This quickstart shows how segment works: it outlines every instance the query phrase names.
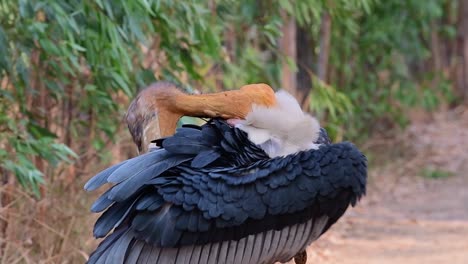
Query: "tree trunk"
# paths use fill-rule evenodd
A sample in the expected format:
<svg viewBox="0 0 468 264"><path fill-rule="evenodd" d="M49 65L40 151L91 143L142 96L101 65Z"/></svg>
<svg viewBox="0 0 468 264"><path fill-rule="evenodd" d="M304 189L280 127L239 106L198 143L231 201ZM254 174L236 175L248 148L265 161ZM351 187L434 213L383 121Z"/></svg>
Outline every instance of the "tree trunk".
<svg viewBox="0 0 468 264"><path fill-rule="evenodd" d="M0 219L0 256L5 254L6 241L7 235L9 216L8 212L10 204L13 199L11 191L12 191L12 185L9 172L5 168L0 167L0 184L1 182L0 191L0 210L2 213ZM0 261L2 260L0 257Z"/></svg>
<svg viewBox="0 0 468 264"><path fill-rule="evenodd" d="M330 45L331 33L331 17L328 12L324 12L322 19L320 31L320 51L317 66L317 75L319 79L325 82L327 81L327 73L329 58Z"/></svg>
<svg viewBox="0 0 468 264"><path fill-rule="evenodd" d="M297 57L296 48L296 26L295 19L284 12L283 11L282 16L284 23L282 30L283 35L280 41L280 47L283 54L296 62L296 55ZM286 90L292 94L297 97L296 84L296 76L295 72L291 69L286 61L282 64L282 80L281 82L282 88Z"/></svg>
<svg viewBox="0 0 468 264"><path fill-rule="evenodd" d="M440 74L444 74L443 67L443 59L441 51L442 51L442 45L440 37L438 32L439 22L435 20L432 20L430 26L431 24L431 43L430 48L431 46L432 62L432 70L435 74L431 86L435 88L439 86L441 80L440 79Z"/></svg>
<svg viewBox="0 0 468 264"><path fill-rule="evenodd" d="M458 10L459 12L458 16L457 35L457 59L456 78L455 83L457 92L461 99L465 101L468 99L468 0L459 0L459 6Z"/></svg>
<svg viewBox="0 0 468 264"><path fill-rule="evenodd" d="M441 39L440 51L444 76L454 80L454 69L456 65L456 61L454 57L456 50L457 43L456 39L440 37ZM441 25L447 25L455 27L457 24L457 9L458 3L455 1L447 1L444 7L444 11L445 15L442 18Z"/></svg>
<svg viewBox="0 0 468 264"><path fill-rule="evenodd" d="M298 97L297 98L305 111L308 107L307 97L309 93L313 87L311 75L314 64L314 46L312 36L309 28L303 27L297 27L297 35L296 37L298 54L297 63L298 65L297 82Z"/></svg>
<svg viewBox="0 0 468 264"><path fill-rule="evenodd" d="M438 32L438 24L435 20L431 21L431 48L433 67L433 71L437 73L441 72L442 68L442 61L440 40Z"/></svg>

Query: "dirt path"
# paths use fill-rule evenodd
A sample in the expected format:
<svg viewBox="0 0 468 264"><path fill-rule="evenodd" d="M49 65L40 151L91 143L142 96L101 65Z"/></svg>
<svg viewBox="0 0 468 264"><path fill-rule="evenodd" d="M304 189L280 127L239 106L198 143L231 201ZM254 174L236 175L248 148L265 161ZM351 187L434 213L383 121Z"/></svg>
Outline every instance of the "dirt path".
<svg viewBox="0 0 468 264"><path fill-rule="evenodd" d="M392 162L386 167L372 170L368 187L369 193L359 206L347 212L346 216L323 237L308 249L308 263L373 264L399 263L404 264L434 263L461 264L468 264L468 111L463 110L437 116L431 120L414 124L405 135L410 141L410 147L414 152L398 161ZM441 180L421 176L423 170L440 171L451 176L443 175Z"/></svg>
<svg viewBox="0 0 468 264"><path fill-rule="evenodd" d="M396 263L409 264L424 263L428 264L433 263L467 264L468 258L468 181L460 176L453 176L452 179L413 183L406 184L406 188L415 190L412 194L397 197L387 196L378 201L363 202L360 207L353 210L321 240L309 248L309 263L377 263Z"/></svg>

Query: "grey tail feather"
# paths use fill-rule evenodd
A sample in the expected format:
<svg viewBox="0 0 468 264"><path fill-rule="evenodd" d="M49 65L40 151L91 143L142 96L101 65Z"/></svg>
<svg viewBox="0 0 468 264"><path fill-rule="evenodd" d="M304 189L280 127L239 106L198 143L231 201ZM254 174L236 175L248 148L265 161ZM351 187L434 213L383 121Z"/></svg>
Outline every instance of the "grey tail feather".
<svg viewBox="0 0 468 264"><path fill-rule="evenodd" d="M114 243L119 240L122 236L122 235L126 234L127 228L123 228L119 230L117 230L110 235L105 238L99 245L95 251L90 255L90 257L86 263L89 264L95 264L104 263L107 255L106 252L109 252L108 249L113 246Z"/></svg>

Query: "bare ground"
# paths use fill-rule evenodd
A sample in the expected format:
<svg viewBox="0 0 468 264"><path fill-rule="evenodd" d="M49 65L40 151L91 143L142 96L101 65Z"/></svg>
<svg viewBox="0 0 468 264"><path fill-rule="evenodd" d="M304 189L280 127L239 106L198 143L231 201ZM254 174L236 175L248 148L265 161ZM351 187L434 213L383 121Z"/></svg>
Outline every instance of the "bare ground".
<svg viewBox="0 0 468 264"><path fill-rule="evenodd" d="M375 264L396 263L409 264L424 263L428 264L437 263L464 264L468 262L468 109L457 109L456 110L417 120L402 134L403 142L410 142L404 149L400 157L396 157L385 165L371 170L368 187L368 194L357 207L351 210L326 234L308 249L308 263L320 263L325 264L338 263L342 264L363 263ZM390 152L394 149L400 147L399 142L391 142L381 150ZM442 172L439 178L424 177L424 172Z"/></svg>

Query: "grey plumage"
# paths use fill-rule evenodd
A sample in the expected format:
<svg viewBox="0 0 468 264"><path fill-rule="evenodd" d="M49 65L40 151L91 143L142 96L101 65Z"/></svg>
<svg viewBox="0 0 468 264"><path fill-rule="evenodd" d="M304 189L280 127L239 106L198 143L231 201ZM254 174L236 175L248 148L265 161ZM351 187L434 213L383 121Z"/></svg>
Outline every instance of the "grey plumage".
<svg viewBox="0 0 468 264"><path fill-rule="evenodd" d="M341 217L349 205L354 205L365 192L367 172L367 162L365 157L352 143L327 144L326 131L321 132L317 141L324 142L319 148L270 159L262 149L248 141L245 133L229 126L222 120L213 120L198 128L193 126L180 128L174 136L157 141L162 148L121 163L103 171L85 185L86 190L94 190L108 182L115 184L97 200L91 209L97 212L107 209L96 223L94 234L100 238L115 229L113 233L105 239L89 259L89 263L167 263L272 263L276 261L287 261L322 234Z"/></svg>

